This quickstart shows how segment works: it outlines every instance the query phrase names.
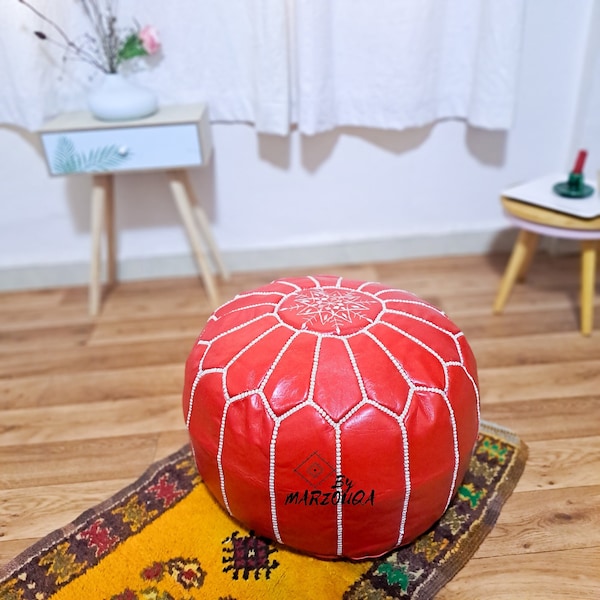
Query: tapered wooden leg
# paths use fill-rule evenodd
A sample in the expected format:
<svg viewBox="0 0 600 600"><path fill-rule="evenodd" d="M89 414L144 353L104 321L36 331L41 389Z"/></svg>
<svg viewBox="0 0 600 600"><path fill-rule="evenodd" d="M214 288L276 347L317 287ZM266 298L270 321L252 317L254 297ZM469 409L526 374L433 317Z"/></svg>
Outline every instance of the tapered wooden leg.
<svg viewBox="0 0 600 600"><path fill-rule="evenodd" d="M211 253L221 275L224 280L229 280L229 272L222 259L220 252L212 234L211 228L205 213L201 206L194 202L194 209L200 229L205 240L211 251Z"/></svg>
<svg viewBox="0 0 600 600"><path fill-rule="evenodd" d="M520 230L505 271L493 306L493 312L497 314L502 312L514 285L517 279L526 269L530 263L536 247L538 239L538 234L525 230Z"/></svg>
<svg viewBox="0 0 600 600"><path fill-rule="evenodd" d="M517 281L520 282L526 281L525 280L530 267L538 245L539 239L539 235L533 233L533 237L528 239L526 246L526 253L523 261L517 275Z"/></svg>
<svg viewBox="0 0 600 600"><path fill-rule="evenodd" d="M178 176L184 184L186 192L194 211L199 228L199 231L211 254L217 268L224 280L229 280L229 275L228 270L221 256L220 251L212 233L212 231L204 210L198 203L193 188L190 183L189 178L186 171L182 170L178 172Z"/></svg>
<svg viewBox="0 0 600 600"><path fill-rule="evenodd" d="M597 242L594 240L587 240L581 242L581 281L580 304L581 308L580 321L580 329L582 334L586 336L590 335L593 329L594 309L595 282L597 255Z"/></svg>
<svg viewBox="0 0 600 600"><path fill-rule="evenodd" d="M93 177L91 200L91 232L92 246L90 268L89 297L89 312L91 316L96 316L99 312L101 297L101 278L102 256L102 236L104 225L104 219L106 215L106 201L108 193L110 189L110 175L97 175Z"/></svg>
<svg viewBox="0 0 600 600"><path fill-rule="evenodd" d="M187 191L185 171L169 171L168 174L170 187L173 195L174 200L187 233L188 237L196 258L210 301L214 308L218 307L219 303L219 299L212 272L203 247L201 237L196 225L192 203Z"/></svg>
<svg viewBox="0 0 600 600"><path fill-rule="evenodd" d="M107 177L105 187L106 192L105 203L105 220L106 242L106 272L107 282L110 287L115 286L117 279L117 266L116 249L115 226L114 201L114 177L111 175Z"/></svg>

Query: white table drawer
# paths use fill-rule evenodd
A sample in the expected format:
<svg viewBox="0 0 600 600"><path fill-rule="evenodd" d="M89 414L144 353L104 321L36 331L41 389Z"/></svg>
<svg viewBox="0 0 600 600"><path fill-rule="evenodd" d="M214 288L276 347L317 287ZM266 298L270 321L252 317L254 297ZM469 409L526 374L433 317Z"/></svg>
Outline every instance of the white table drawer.
<svg viewBox="0 0 600 600"><path fill-rule="evenodd" d="M192 124L148 127L132 127L83 131L69 131L42 134L42 140L49 168L52 175L63 175L72 173L111 172L200 166L204 163L199 141L197 126Z"/></svg>
<svg viewBox="0 0 600 600"><path fill-rule="evenodd" d="M209 163L212 151L212 142L207 107L201 104L162 107L156 114L142 120L115 122L97 121L86 111L62 114L47 124L39 131L50 175L66 175L78 173L110 173L130 171L176 169L201 166Z"/></svg>

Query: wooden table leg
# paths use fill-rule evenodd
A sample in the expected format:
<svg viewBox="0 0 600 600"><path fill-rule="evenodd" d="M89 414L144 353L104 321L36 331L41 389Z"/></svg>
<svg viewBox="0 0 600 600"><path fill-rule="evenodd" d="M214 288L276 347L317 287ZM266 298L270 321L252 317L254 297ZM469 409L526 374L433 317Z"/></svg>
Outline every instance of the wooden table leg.
<svg viewBox="0 0 600 600"><path fill-rule="evenodd" d="M540 236L535 233L533 238L529 238L526 243L526 253L523 261L517 275L517 282L521 282L525 281L528 272L532 262L535 252L537 248Z"/></svg>
<svg viewBox="0 0 600 600"><path fill-rule="evenodd" d="M196 225L192 203L192 199L188 195L187 177L185 171L177 170L167 172L173 197L186 231L200 269L207 293L213 308L217 308L219 304L219 299L213 275L205 253L203 248L201 236Z"/></svg>
<svg viewBox="0 0 600 600"><path fill-rule="evenodd" d="M220 251L212 233L212 231L205 212L198 202L186 171L180 170L178 175L184 187L189 200L194 210L197 222L199 226L199 231L211 254L217 268L224 280L229 280L229 275L228 270L221 256Z"/></svg>
<svg viewBox="0 0 600 600"><path fill-rule="evenodd" d="M518 277L523 274L524 270L531 261L539 237L536 233L523 229L519 233L511 254L510 258L502 279L493 307L493 312L497 314L502 312L514 285Z"/></svg>
<svg viewBox="0 0 600 600"><path fill-rule="evenodd" d="M212 234L211 228L205 213L201 206L194 200L194 209L200 229L205 240L211 251L213 257L221 275L224 280L229 280L229 272L222 259L220 252Z"/></svg>
<svg viewBox="0 0 600 600"><path fill-rule="evenodd" d="M90 268L89 297L89 312L91 316L96 316L99 312L101 300L101 280L102 258L102 235L104 227L104 221L107 211L107 197L111 195L112 181L112 175L94 175L92 183L91 204L91 234L92 246Z"/></svg>
<svg viewBox="0 0 600 600"><path fill-rule="evenodd" d="M117 267L116 248L115 225L114 192L114 176L108 175L105 184L105 220L106 242L106 272L107 282L110 287L115 286L117 279Z"/></svg>
<svg viewBox="0 0 600 600"><path fill-rule="evenodd" d="M590 335L593 329L594 309L595 282L598 242L594 240L584 240L581 244L581 266L580 317L580 329L582 334L586 336Z"/></svg>

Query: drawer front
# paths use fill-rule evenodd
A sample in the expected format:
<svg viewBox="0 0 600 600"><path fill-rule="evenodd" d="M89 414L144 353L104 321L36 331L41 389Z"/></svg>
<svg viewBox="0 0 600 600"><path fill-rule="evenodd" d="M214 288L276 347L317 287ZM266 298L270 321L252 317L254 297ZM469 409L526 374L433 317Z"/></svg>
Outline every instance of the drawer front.
<svg viewBox="0 0 600 600"><path fill-rule="evenodd" d="M42 142L50 173L54 175L64 175L76 173L114 172L199 166L204 163L202 149L200 145L197 123L146 127L131 127L42 133Z"/></svg>

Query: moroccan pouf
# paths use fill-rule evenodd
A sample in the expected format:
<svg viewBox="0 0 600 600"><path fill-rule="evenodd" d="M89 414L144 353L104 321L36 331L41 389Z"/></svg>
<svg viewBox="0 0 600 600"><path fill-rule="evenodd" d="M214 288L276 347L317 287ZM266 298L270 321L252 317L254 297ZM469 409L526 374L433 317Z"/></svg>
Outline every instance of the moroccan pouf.
<svg viewBox="0 0 600 600"><path fill-rule="evenodd" d="M467 469L479 426L476 362L463 333L440 311L408 292L392 289L381 284L320 276L283 279L240 295L216 310L199 336L186 364L183 406L198 469L209 490L230 514L256 533L319 557L372 558L409 542L432 526L444 513Z"/></svg>

